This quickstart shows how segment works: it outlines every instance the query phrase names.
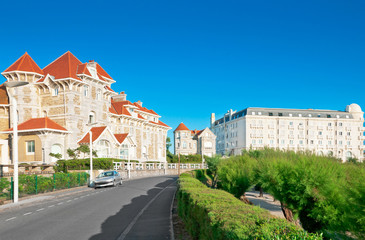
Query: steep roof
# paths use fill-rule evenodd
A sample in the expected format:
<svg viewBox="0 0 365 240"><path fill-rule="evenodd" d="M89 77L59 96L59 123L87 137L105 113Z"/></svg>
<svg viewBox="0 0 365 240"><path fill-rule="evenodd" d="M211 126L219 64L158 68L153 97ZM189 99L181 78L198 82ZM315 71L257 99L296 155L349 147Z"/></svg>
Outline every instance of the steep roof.
<svg viewBox="0 0 365 240"><path fill-rule="evenodd" d="M67 129L66 129L57 123L47 117L43 117L45 118L33 118L26 121L18 125L18 131L34 130L41 129L53 130L60 131L67 131ZM14 129L12 128L9 129L5 131L11 131Z"/></svg>
<svg viewBox="0 0 365 240"><path fill-rule="evenodd" d="M148 121L151 123L165 127L171 128L168 126L168 125L159 120L157 123L152 121Z"/></svg>
<svg viewBox="0 0 365 240"><path fill-rule="evenodd" d="M99 127L95 127L91 128L92 136L92 142L93 142L97 139L98 139L101 134L103 133L106 128L106 126L103 126ZM79 144L84 143L88 143L90 142L90 138L89 134L90 134L89 132L78 142Z"/></svg>
<svg viewBox="0 0 365 240"><path fill-rule="evenodd" d="M176 129L175 128L174 132L177 131L190 131L186 126L184 123L180 123Z"/></svg>
<svg viewBox="0 0 365 240"><path fill-rule="evenodd" d="M57 79L70 78L76 79L81 81L81 80L77 75L79 65L82 65L82 62L75 57L70 51L69 51L62 55L43 69L44 75L49 74L53 76Z"/></svg>
<svg viewBox="0 0 365 240"><path fill-rule="evenodd" d="M91 74L88 69L87 67L87 63L82 63L84 64L79 64L77 68L77 74L84 74L90 76L91 76Z"/></svg>
<svg viewBox="0 0 365 240"><path fill-rule="evenodd" d="M138 108L137 110L147 113L155 115L159 116L158 115L158 114L152 110L150 110L144 107L141 107L140 104L139 105L136 101L135 103L131 104L137 107Z"/></svg>
<svg viewBox="0 0 365 240"><path fill-rule="evenodd" d="M120 115L121 114L129 116L133 116L130 113L124 105L133 105L131 104L126 103L130 101L115 102L113 101L112 100L110 112L113 113Z"/></svg>
<svg viewBox="0 0 365 240"><path fill-rule="evenodd" d="M4 71L4 73L13 71L17 71L32 72L37 73L42 75L44 74L42 70L34 61L29 55L27 52L25 54L20 57L20 58Z"/></svg>
<svg viewBox="0 0 365 240"><path fill-rule="evenodd" d="M9 98L7 93L6 88L3 83L1 86L0 84L0 104L9 104Z"/></svg>
<svg viewBox="0 0 365 240"><path fill-rule="evenodd" d="M127 137L128 135L128 133L123 133L125 134L114 134L114 135L120 144L122 144Z"/></svg>
<svg viewBox="0 0 365 240"><path fill-rule="evenodd" d="M96 69L98 73L99 74L104 77L110 79L112 79L113 80L111 76L98 64L96 62Z"/></svg>

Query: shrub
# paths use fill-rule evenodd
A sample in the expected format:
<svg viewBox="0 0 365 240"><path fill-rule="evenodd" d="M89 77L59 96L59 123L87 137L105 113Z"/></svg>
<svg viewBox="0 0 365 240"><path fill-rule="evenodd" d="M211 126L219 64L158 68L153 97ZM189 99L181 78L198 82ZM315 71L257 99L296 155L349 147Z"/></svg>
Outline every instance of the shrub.
<svg viewBox="0 0 365 240"><path fill-rule="evenodd" d="M179 181L179 190L177 195L178 201L178 211L180 216L184 221L188 231L194 239L323 239L318 234L309 234L296 226L282 219L278 219L274 217L267 211L255 206L247 205L237 199L232 195L224 191L208 188L190 174L185 173L180 176Z"/></svg>
<svg viewBox="0 0 365 240"><path fill-rule="evenodd" d="M90 168L90 159L86 158L88 159L65 160L61 160L57 161L57 163L54 167L55 172L62 172L66 173L69 170L89 170ZM93 161L93 169L96 170L108 170L113 169L113 162L118 162L125 161L127 160L108 158L94 158ZM136 160L132 160L129 162L139 162Z"/></svg>

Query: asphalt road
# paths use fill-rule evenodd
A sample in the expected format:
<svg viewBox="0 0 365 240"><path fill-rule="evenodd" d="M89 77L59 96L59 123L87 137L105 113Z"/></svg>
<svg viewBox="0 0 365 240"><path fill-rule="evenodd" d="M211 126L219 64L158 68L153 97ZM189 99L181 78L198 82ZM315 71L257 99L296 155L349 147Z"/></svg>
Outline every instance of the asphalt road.
<svg viewBox="0 0 365 240"><path fill-rule="evenodd" d="M101 239L105 240L141 239L172 239L171 207L176 187L176 176L162 176L148 178L125 181L122 186L97 189L85 189L71 193L67 195L61 194L21 206L16 206L0 211L0 239L17 240L67 239L89 239L94 240Z"/></svg>

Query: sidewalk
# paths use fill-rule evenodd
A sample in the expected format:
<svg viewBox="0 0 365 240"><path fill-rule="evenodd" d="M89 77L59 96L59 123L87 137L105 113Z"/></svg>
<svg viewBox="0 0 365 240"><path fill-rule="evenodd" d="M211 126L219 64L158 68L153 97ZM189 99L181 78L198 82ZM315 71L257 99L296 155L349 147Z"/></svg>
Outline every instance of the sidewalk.
<svg viewBox="0 0 365 240"><path fill-rule="evenodd" d="M271 195L267 194L264 193L264 197L257 197L259 196L259 192L257 191L249 191L245 194L247 198L248 199L255 205L270 211L271 214L280 218L286 219L285 218L281 209L281 205L279 201L274 201L273 197Z"/></svg>

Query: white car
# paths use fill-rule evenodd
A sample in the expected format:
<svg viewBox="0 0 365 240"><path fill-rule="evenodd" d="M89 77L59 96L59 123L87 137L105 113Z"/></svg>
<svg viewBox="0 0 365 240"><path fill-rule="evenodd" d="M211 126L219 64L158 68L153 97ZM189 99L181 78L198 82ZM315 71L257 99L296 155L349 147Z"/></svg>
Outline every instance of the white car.
<svg viewBox="0 0 365 240"><path fill-rule="evenodd" d="M114 187L118 185L122 185L122 178L120 174L116 171L107 171L99 174L96 178L94 182L94 188L110 186L114 186Z"/></svg>

